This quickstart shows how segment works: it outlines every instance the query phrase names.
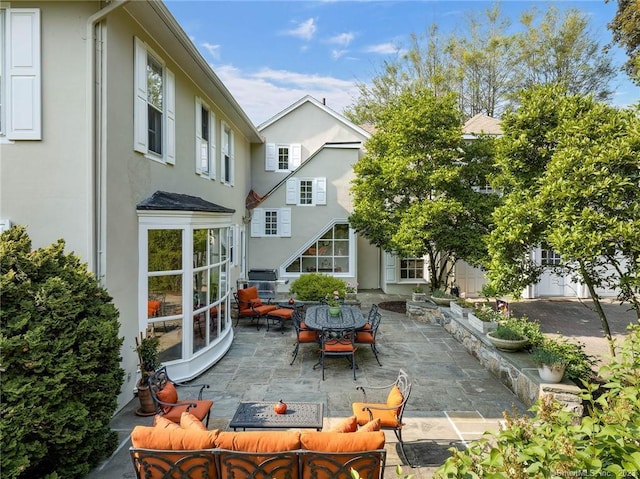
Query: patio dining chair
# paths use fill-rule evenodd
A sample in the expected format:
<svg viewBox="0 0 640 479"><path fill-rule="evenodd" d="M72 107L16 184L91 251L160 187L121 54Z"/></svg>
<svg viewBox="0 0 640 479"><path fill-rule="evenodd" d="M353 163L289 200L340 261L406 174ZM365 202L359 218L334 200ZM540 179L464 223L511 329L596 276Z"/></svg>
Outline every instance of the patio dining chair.
<svg viewBox="0 0 640 479"><path fill-rule="evenodd" d="M321 332L320 362L319 365L322 369L322 380L325 380L325 359L328 357L345 357L350 360L353 373L354 380L356 380L356 370L355 353L356 349L354 341L355 339L355 328L343 329L323 328ZM318 366L317 364L314 369Z"/></svg>
<svg viewBox="0 0 640 479"><path fill-rule="evenodd" d="M238 307L238 311L235 326L237 326L241 318L248 318L257 323L257 329L260 329L260 319L267 316L271 312L276 310L278 306L271 304L264 304L258 294L258 288L255 286L246 288L237 290L238 291L233 293Z"/></svg>
<svg viewBox="0 0 640 479"><path fill-rule="evenodd" d="M296 333L295 340L295 346L292 355L293 357L290 363L291 366L296 358L299 351L300 344L317 344L320 342L319 335L317 330L309 329L304 322L302 312L298 310L294 310L292 314L292 318Z"/></svg>
<svg viewBox="0 0 640 479"><path fill-rule="evenodd" d="M156 409L156 413L163 416L171 421L179 424L182 412L188 411L208 426L210 411L214 401L202 399L202 394L204 389L209 388L209 384L184 384L175 382L170 379L164 366L154 372L149 378L149 389ZM179 400L177 389L184 387L200 387L197 399Z"/></svg>
<svg viewBox="0 0 640 479"><path fill-rule="evenodd" d="M382 317L381 312L377 311L372 315L370 314L366 325L356 331L355 344L369 344L379 365L382 366L378 357L377 342L377 333Z"/></svg>
<svg viewBox="0 0 640 479"><path fill-rule="evenodd" d="M403 458L407 464L411 465L405 453L404 444L402 437L403 417L404 410L410 395L412 385L409 376L404 370L400 369L394 382L390 384L379 386L359 386L355 389L360 390L363 394L363 398L362 402L356 402L352 403L353 414L356 416L358 425L362 426L376 419L380 419L381 429L393 430L398 440ZM387 394L385 402L368 402L367 392L379 395Z"/></svg>

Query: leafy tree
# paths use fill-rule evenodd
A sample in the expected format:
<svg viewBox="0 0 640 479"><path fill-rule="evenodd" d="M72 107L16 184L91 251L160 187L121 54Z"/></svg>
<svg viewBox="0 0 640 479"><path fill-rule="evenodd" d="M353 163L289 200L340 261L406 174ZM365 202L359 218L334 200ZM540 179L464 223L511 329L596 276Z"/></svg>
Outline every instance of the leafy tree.
<svg viewBox="0 0 640 479"><path fill-rule="evenodd" d="M520 21L525 30L514 35L517 46L516 70L512 80L512 93L537 85L563 83L571 94L593 95L599 100L608 100L612 94L608 84L615 75L610 54L604 50L588 27L589 23L587 15L574 8L568 10L561 15L556 7L551 7L545 13L539 22L536 8L522 14Z"/></svg>
<svg viewBox="0 0 640 479"><path fill-rule="evenodd" d="M609 23L608 28L613 32L613 40L625 49L629 58L623 68L636 84L640 85L640 4L635 0L618 0L618 8L614 19Z"/></svg>
<svg viewBox="0 0 640 479"><path fill-rule="evenodd" d="M527 285L535 283L547 266L534 261L529 252L537 246L551 248L561 255L561 264L556 267L559 274L567 274L588 286L607 339L612 340L608 322L599 300L597 288L617 288L621 291L619 299L630 303L640 317L638 294L640 290L640 172L640 121L637 113L630 110L619 110L587 97L567 94L565 90L556 86L534 88L523 94L520 109L506 115L502 124L504 135L500 140L496 162L501 171L495 182L505 191L505 202L494 212L495 228L488 237L488 248L491 257L488 274L491 286L501 292L519 295Z"/></svg>
<svg viewBox="0 0 640 479"><path fill-rule="evenodd" d="M23 227L14 227L0 235L0 361L2 365L2 418L0 432L2 447L1 464L2 478L82 478L117 446L117 436L108 426L117 406L117 397L123 382L124 373L120 366L120 347L118 313L106 291L97 282L75 256L64 253L64 242L60 240L49 247L31 251L31 242Z"/></svg>
<svg viewBox="0 0 640 479"><path fill-rule="evenodd" d="M456 98L452 95L439 97L427 90L407 90L380 112L376 132L367 143L367 154L353 166L356 176L352 184L354 210L349 219L352 226L371 242L387 251L394 251L401 256L428 257L429 280L434 290L444 285L453 265L459 258L474 264L479 264L486 254L482 236L488 232L490 214L498 200L497 195L484 194L474 190L472 186L485 185L492 163L490 139L481 139L469 144L463 142L461 116L456 107Z"/></svg>

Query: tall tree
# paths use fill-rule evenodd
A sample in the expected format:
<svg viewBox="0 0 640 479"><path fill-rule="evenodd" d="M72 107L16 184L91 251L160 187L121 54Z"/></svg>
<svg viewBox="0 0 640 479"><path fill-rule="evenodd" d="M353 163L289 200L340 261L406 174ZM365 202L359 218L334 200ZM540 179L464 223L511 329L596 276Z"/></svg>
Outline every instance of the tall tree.
<svg viewBox="0 0 640 479"><path fill-rule="evenodd" d="M636 111L615 109L590 97L571 95L557 86L538 87L522 93L520 109L505 115L502 124L504 135L500 140L496 162L500 170L496 183L505 190L505 202L494 212L495 228L488 237L490 284L500 292L520 295L525 287L536 282L547 266L533 259L529 251L539 246L551 248L561 255L561 263L556 266L558 273L574 277L588 287L607 338L612 339L606 315L600 304L597 288L617 288L620 292L619 299L630 303L640 318L640 205L640 120Z"/></svg>
<svg viewBox="0 0 640 479"><path fill-rule="evenodd" d="M520 21L525 30L515 34L518 54L515 73L512 82L512 92L538 85L563 83L570 94L594 95L597 100L607 101L611 95L609 84L615 74L610 55L598 42L589 27L588 16L573 7L561 14L556 7L550 7L540 19L536 8L522 14Z"/></svg>
<svg viewBox="0 0 640 479"><path fill-rule="evenodd" d="M428 257L429 280L434 290L444 285L452 267L458 259L464 259L473 264L479 264L486 254L482 238L488 231L491 211L499 199L497 195L482 194L473 189L473 185L484 185L491 170L492 158L490 140L484 139L468 144L463 141L461 115L457 109L455 95L438 96L425 88L404 91L380 112L376 132L367 143L367 154L353 166L356 176L352 185L354 210L349 219L352 226L372 243L384 249L405 256Z"/></svg>
<svg viewBox="0 0 640 479"><path fill-rule="evenodd" d="M612 31L614 41L624 48L629 58L623 67L630 77L636 84L640 85L640 3L636 0L618 0L618 8L614 19L608 24L608 28ZM612 0L605 0L608 2Z"/></svg>

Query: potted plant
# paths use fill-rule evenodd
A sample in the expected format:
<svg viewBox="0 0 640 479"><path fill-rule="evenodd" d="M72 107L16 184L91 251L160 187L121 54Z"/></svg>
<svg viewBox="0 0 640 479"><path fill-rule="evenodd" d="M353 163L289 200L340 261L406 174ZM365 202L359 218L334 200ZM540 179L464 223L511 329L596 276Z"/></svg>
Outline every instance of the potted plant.
<svg viewBox="0 0 640 479"><path fill-rule="evenodd" d="M417 302L425 302L426 300L426 294L421 284L416 284L412 291L412 301Z"/></svg>
<svg viewBox="0 0 640 479"><path fill-rule="evenodd" d="M452 300L454 300L456 297L447 293L444 290L436 289L431 291L430 297L431 301L438 305L443 306L448 306Z"/></svg>
<svg viewBox="0 0 640 479"><path fill-rule="evenodd" d="M496 330L488 332L486 336L491 343L499 350L507 352L515 352L520 350L529 344L529 339L519 331L505 324L498 323Z"/></svg>
<svg viewBox="0 0 640 479"><path fill-rule="evenodd" d="M345 300L348 301L355 301L357 298L357 289L359 284L358 282L352 283L350 282L346 284L345 295Z"/></svg>
<svg viewBox="0 0 640 479"><path fill-rule="evenodd" d="M342 301L339 295L339 291L335 290L332 294L327 296L326 302L329 307L329 314L332 316L339 316L341 312Z"/></svg>
<svg viewBox="0 0 640 479"><path fill-rule="evenodd" d="M483 305L475 305L467 317L470 327L479 331L484 334L497 328L497 321L502 318L502 315L484 303Z"/></svg>
<svg viewBox="0 0 640 479"><path fill-rule="evenodd" d="M538 367L538 372L541 380L550 383L558 383L562 380L568 361L565 352L564 344L552 338L547 338L536 347L531 354L531 358Z"/></svg>
<svg viewBox="0 0 640 479"><path fill-rule="evenodd" d="M136 338L136 351L138 355L141 376L136 386L137 390L137 394L140 402L140 408L135 411L137 415L145 416L154 415L156 411L150 394L148 381L150 375L152 375L160 365L159 356L159 338L154 336L143 336L140 332L140 338Z"/></svg>

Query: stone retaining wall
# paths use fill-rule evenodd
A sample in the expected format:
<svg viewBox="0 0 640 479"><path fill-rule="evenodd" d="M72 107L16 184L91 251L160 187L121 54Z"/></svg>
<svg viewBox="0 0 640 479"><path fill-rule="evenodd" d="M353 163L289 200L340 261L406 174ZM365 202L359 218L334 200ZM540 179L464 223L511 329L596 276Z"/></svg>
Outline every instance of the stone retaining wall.
<svg viewBox="0 0 640 479"><path fill-rule="evenodd" d="M426 302L412 302L408 301L406 314L409 318L434 324L439 324L459 342L463 345L470 354L477 358L481 365L498 377L527 406L532 406L541 395L551 394L569 409L581 414L583 409L582 402L579 396L580 389L572 382L566 379L557 384L549 384L541 382L535 365L530 359L528 352L514 352L508 353L497 350L484 335L470 327L466 318L457 316L451 313L448 307L439 307L434 304Z"/></svg>

